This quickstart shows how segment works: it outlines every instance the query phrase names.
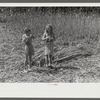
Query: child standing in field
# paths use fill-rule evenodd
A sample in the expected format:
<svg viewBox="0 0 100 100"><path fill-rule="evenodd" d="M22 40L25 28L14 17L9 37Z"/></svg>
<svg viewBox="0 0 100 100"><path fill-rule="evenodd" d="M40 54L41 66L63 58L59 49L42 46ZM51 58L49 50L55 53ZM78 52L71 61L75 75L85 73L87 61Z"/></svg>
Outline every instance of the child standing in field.
<svg viewBox="0 0 100 100"><path fill-rule="evenodd" d="M46 67L49 66L51 66L52 62L53 50L53 43L55 39L55 36L53 32L52 25L48 24L45 29L45 31L43 35L42 40L44 40L45 44L45 52L44 50L45 55L45 59Z"/></svg>
<svg viewBox="0 0 100 100"><path fill-rule="evenodd" d="M31 67L32 55L34 55L34 49L32 44L32 40L34 37L32 34L30 29L29 28L25 28L24 31L25 34L22 36L22 42L24 42L25 46L25 55L26 57L24 65L25 66L25 70L23 71L27 72L28 69L29 71ZM29 60L29 69L27 66Z"/></svg>

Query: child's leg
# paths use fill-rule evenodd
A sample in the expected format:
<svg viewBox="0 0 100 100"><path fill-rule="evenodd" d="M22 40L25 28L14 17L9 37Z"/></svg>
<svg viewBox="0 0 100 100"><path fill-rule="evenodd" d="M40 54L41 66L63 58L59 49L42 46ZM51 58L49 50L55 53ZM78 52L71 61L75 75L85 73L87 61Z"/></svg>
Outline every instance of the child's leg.
<svg viewBox="0 0 100 100"><path fill-rule="evenodd" d="M47 68L48 65L48 55L45 55L45 64Z"/></svg>
<svg viewBox="0 0 100 100"><path fill-rule="evenodd" d="M51 66L52 62L52 55L49 55L49 66Z"/></svg>
<svg viewBox="0 0 100 100"><path fill-rule="evenodd" d="M32 55L29 55L29 70L31 67Z"/></svg>
<svg viewBox="0 0 100 100"><path fill-rule="evenodd" d="M24 62L25 71L27 69L28 59L28 55L26 55L25 64Z"/></svg>
<svg viewBox="0 0 100 100"><path fill-rule="evenodd" d="M52 55L50 55L50 64L52 64Z"/></svg>
<svg viewBox="0 0 100 100"><path fill-rule="evenodd" d="M29 48L29 69L31 69L32 63L32 55L34 55L34 50L32 44Z"/></svg>
<svg viewBox="0 0 100 100"><path fill-rule="evenodd" d="M50 59L50 55L48 55L49 66L51 66Z"/></svg>

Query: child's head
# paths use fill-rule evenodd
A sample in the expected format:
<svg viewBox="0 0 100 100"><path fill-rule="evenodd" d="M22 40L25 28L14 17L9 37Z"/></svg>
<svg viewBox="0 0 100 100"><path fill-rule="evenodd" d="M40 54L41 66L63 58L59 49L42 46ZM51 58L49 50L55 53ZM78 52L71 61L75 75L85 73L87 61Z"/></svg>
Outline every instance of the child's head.
<svg viewBox="0 0 100 100"><path fill-rule="evenodd" d="M45 29L45 32L49 34L47 35L52 35L53 32L51 31L53 31L52 26L51 24L48 24Z"/></svg>
<svg viewBox="0 0 100 100"><path fill-rule="evenodd" d="M31 33L31 30L30 29L26 27L24 30L25 33L28 37Z"/></svg>

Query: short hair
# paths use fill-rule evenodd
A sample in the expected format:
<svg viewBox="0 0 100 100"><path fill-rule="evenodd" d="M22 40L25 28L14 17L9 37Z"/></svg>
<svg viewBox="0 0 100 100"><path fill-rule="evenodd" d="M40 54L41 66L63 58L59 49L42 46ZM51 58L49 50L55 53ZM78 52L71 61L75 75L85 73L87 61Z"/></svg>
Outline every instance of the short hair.
<svg viewBox="0 0 100 100"><path fill-rule="evenodd" d="M26 27L24 30L25 33L27 33L31 31L30 29Z"/></svg>

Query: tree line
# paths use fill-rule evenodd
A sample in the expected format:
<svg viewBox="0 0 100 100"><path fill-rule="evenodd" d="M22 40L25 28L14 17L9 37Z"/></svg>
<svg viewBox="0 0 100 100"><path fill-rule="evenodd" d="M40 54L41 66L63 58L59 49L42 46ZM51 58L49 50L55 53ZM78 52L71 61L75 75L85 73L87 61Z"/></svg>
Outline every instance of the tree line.
<svg viewBox="0 0 100 100"><path fill-rule="evenodd" d="M39 13L44 14L48 12L49 12L53 14L55 14L59 12L64 13L81 13L79 12L88 14L91 13L98 13L99 15L100 11L100 7L0 7L0 13L2 13L6 11L9 11L14 14L16 13L20 13L33 12L41 12Z"/></svg>

